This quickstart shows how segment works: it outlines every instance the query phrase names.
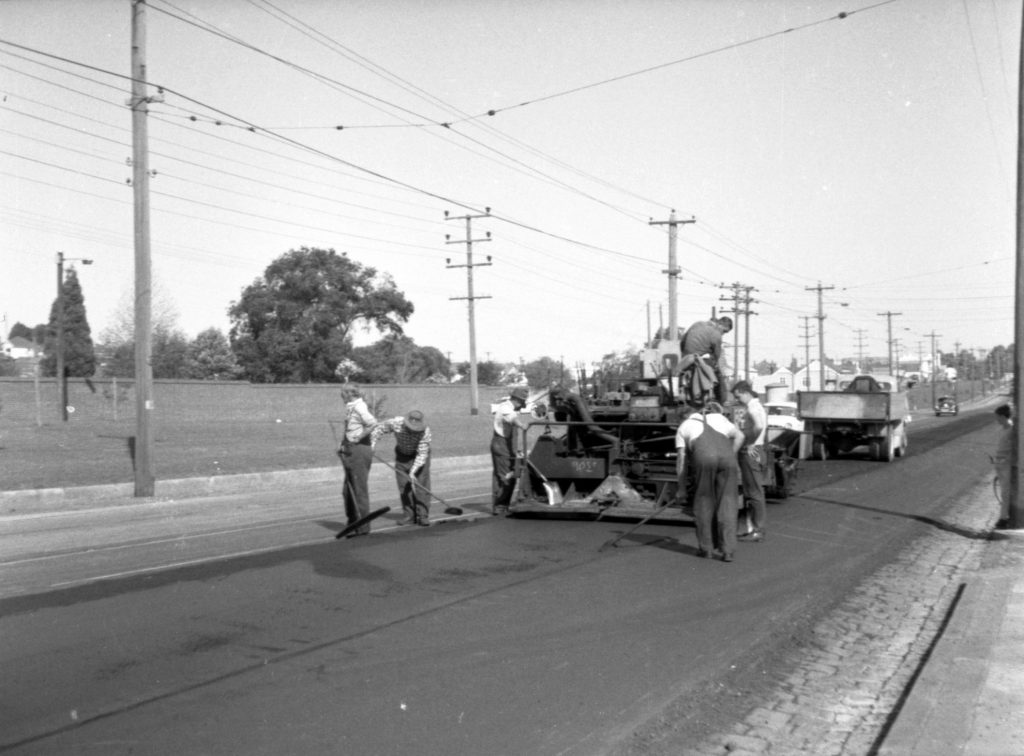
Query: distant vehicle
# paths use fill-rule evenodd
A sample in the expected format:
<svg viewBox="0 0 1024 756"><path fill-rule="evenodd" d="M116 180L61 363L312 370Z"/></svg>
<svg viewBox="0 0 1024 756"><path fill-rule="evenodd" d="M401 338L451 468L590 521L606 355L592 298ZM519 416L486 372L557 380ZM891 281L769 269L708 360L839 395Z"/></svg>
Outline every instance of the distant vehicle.
<svg viewBox="0 0 1024 756"><path fill-rule="evenodd" d="M839 383L839 391L801 391L797 393L798 417L804 421L805 431L813 435L812 456L823 461L841 452L847 453L866 445L870 458L891 463L897 456L904 456L908 446L906 426L910 419L907 393L898 390L898 383L894 376L863 374Z"/></svg>
<svg viewBox="0 0 1024 756"><path fill-rule="evenodd" d="M795 430L799 431L803 430L803 421L799 419L797 411L797 402L783 401L785 402L771 402L764 405L767 415L767 424L769 428L777 428L787 430Z"/></svg>
<svg viewBox="0 0 1024 756"><path fill-rule="evenodd" d="M957 401L953 397L947 396L942 396L937 399L934 408L936 417L946 414L953 415L957 415L959 410Z"/></svg>

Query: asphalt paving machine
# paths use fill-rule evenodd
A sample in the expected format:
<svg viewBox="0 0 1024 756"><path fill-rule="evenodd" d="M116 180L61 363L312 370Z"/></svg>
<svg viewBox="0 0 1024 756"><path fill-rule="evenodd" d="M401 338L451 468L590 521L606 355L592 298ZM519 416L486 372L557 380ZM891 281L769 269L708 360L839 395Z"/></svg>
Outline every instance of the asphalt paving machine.
<svg viewBox="0 0 1024 756"><path fill-rule="evenodd" d="M685 387L680 387L678 342L663 340L644 352L640 377L581 379L579 393L555 386L549 391L546 415L521 431L518 448L525 451L516 465L517 489L510 507L510 514L566 517L647 518L656 513L657 520L691 520L693 514L688 493L679 496L676 469L675 435L688 407ZM791 454L786 439L769 445L769 478L766 482L766 495L783 499L793 486L798 462ZM740 404L726 406L726 413L735 416L744 409Z"/></svg>

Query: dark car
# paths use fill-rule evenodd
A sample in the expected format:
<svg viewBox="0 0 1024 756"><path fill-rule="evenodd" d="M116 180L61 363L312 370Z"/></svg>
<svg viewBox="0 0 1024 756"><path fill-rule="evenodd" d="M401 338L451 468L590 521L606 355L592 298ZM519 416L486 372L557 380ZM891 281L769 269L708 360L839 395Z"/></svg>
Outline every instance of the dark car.
<svg viewBox="0 0 1024 756"><path fill-rule="evenodd" d="M952 397L944 396L938 398L935 403L935 415L940 416L944 414L957 415L959 410L957 401Z"/></svg>

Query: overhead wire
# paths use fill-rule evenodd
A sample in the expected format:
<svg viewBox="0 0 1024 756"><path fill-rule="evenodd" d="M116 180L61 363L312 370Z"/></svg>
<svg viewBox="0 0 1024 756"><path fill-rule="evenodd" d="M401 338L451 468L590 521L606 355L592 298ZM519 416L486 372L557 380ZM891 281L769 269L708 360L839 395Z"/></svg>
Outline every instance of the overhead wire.
<svg viewBox="0 0 1024 756"><path fill-rule="evenodd" d="M557 235L554 235L554 238L558 238L564 241L569 241L571 244L576 242L573 240L569 240L564 237L561 237ZM637 256L629 256L638 259L642 259L646 262L651 262L645 258L640 258ZM606 250L614 255L617 252L613 250ZM592 245L588 245L592 248L598 249L597 248ZM532 228L530 227L524 225L524 228ZM711 254L716 254L707 249ZM538 229L531 229L536 231ZM201 103L196 103L201 105ZM777 280L782 280L781 278Z"/></svg>
<svg viewBox="0 0 1024 756"><path fill-rule="evenodd" d="M898 0L883 0L877 3L850 11L844 11L830 17L762 35L652 66L541 96L512 105L490 109L472 118L491 117L501 112L521 108L564 97L584 91L614 83L685 63L759 43L791 33L801 31L827 23L844 20L855 14L873 10L900 1Z"/></svg>
<svg viewBox="0 0 1024 756"><path fill-rule="evenodd" d="M261 9L285 23L308 38L318 42L355 64L435 106L465 116L469 114L378 64L276 6L269 0L246 0L252 5ZM527 143L486 124L479 123L486 131L579 176L650 204L668 209L664 203L642 196L637 193L582 170ZM449 127L453 125L450 121L440 124ZM273 8L273 13L264 8Z"/></svg>
<svg viewBox="0 0 1024 756"><path fill-rule="evenodd" d="M579 194L590 200L603 205L616 212L623 213L635 220L640 218L641 214L635 213L631 214L615 205L573 186L486 143L451 128L451 124L446 122L434 122L433 124L421 123L407 125L423 126L428 125L439 126L456 133L466 140L531 174L536 178L575 194ZM268 57L325 83L333 84L348 89L348 85L344 85L332 78L293 63L279 56L231 35L222 34L213 25L203 23L193 25L241 45L247 49ZM172 17L187 23L193 23L166 11L161 11ZM442 134L432 133L436 137L440 136L450 143L460 146L452 140L445 138ZM377 98L380 103L388 102L381 98ZM417 117L427 118L416 113ZM396 107L400 107L392 103L387 103ZM482 158L486 156L475 153ZM270 127L262 127L268 131ZM460 147L466 149L464 145Z"/></svg>

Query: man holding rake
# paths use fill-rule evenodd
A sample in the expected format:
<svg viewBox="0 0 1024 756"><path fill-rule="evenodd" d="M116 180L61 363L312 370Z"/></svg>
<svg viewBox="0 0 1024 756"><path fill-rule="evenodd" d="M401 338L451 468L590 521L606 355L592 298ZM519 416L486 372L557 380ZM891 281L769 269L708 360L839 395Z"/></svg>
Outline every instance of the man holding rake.
<svg viewBox="0 0 1024 756"><path fill-rule="evenodd" d="M423 413L418 410L413 410L403 417L395 417L377 424L370 433L371 447L387 432L395 435L395 462L394 469L404 516L398 524L429 526L430 455L431 433L425 422Z"/></svg>

